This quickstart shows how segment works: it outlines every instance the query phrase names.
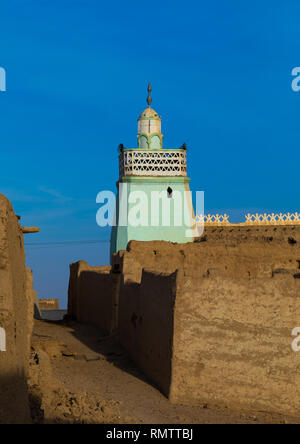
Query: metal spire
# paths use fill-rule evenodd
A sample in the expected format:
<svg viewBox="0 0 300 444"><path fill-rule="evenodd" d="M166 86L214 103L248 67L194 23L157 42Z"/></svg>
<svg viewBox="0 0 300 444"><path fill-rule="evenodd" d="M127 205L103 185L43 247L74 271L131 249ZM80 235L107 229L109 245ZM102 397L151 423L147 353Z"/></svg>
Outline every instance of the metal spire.
<svg viewBox="0 0 300 444"><path fill-rule="evenodd" d="M149 81L148 88L148 93L147 102L150 109L152 101L151 93L152 91L151 84Z"/></svg>

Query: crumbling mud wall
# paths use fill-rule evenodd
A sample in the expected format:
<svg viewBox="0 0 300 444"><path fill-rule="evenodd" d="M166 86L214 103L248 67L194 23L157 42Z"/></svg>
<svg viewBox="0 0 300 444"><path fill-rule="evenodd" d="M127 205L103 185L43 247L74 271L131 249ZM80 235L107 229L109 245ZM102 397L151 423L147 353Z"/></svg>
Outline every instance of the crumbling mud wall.
<svg viewBox="0 0 300 444"><path fill-rule="evenodd" d="M24 423L29 422L29 410L27 384L28 367L31 335L33 326L33 297L32 274L30 270L25 267L25 259L23 234L10 202L0 193L0 326L2 334L2 345L0 351L0 423Z"/></svg>
<svg viewBox="0 0 300 444"><path fill-rule="evenodd" d="M120 343L125 347L133 359L148 377L154 381L161 388L164 393L168 393L170 389L171 376L174 322L174 306L176 294L176 288L177 272L170 274L159 274L155 272L147 271L143 270L140 284L131 281L126 279L121 283L120 292L119 321L119 328L118 330Z"/></svg>
<svg viewBox="0 0 300 444"><path fill-rule="evenodd" d="M105 332L110 333L116 330L117 325L118 307L118 288L120 275L117 273L112 273L111 267L105 266L101 267L90 267L88 263L84 261L80 261L70 265L70 273L68 305L68 313L71 317L79 322L92 324L102 328Z"/></svg>
<svg viewBox="0 0 300 444"><path fill-rule="evenodd" d="M59 310L59 299L55 298L51 298L53 299L39 299L39 310L43 311L54 310Z"/></svg>
<svg viewBox="0 0 300 444"><path fill-rule="evenodd" d="M292 330L300 324L300 226L270 226L266 227L239 227L207 228L201 238L196 242L188 244L173 244L162 242L130 242L127 252L120 252L114 258L112 267L122 271L122 282L120 286L119 334L120 340L136 362L173 402L197 405L205 402L224 405L234 408L245 408L271 411L300 416L300 354L292 350Z"/></svg>

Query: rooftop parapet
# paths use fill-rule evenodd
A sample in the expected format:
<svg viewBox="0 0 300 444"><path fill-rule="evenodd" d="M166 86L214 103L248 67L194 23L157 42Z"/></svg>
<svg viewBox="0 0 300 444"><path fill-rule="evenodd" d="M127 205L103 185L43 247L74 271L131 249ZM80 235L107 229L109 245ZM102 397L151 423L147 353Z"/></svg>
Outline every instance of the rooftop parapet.
<svg viewBox="0 0 300 444"><path fill-rule="evenodd" d="M120 178L124 176L158 176L183 177L187 176L187 151L184 149L143 150L139 149L124 149L119 156L119 170Z"/></svg>
<svg viewBox="0 0 300 444"><path fill-rule="evenodd" d="M221 215L218 214L214 215L209 214L205 215L200 214L195 217L196 224L201 225L212 225L219 226L236 225L240 226L245 225L247 226L252 225L256 226L263 225L300 225L300 213L296 212L294 213L276 213L266 214L268 213L261 214L257 213L253 214L248 213L245 217L245 222L237 223L231 223L229 220L229 215L225 214Z"/></svg>

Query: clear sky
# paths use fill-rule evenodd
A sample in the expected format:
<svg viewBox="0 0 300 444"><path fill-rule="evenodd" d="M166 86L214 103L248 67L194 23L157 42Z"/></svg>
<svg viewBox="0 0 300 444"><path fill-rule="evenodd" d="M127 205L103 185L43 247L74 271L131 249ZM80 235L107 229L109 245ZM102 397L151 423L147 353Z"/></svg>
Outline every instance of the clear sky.
<svg viewBox="0 0 300 444"><path fill-rule="evenodd" d="M177 148L185 141L189 149L188 166L192 190L205 190L206 212L228 212L233 220L243 220L243 215L249 211L299 211L299 197L300 127L299 122L300 94L291 90L291 69L300 65L300 1L259 1L243 2L239 0L193 1L160 1L42 0L10 0L1 3L0 20L0 66L7 71L7 91L0 94L0 124L1 164L0 191L10 198L24 225L41 227L40 235L26 235L26 242L55 242L109 239L109 231L96 226L96 194L102 190L114 190L118 175L117 146L122 142L127 147L136 147L137 117L146 106L147 81L152 81L153 108L162 116L165 148ZM59 297L64 307L67 299L68 263L83 258L93 265L108 263L108 242L100 244L85 244L27 247L27 262L33 268L36 287L41 297Z"/></svg>

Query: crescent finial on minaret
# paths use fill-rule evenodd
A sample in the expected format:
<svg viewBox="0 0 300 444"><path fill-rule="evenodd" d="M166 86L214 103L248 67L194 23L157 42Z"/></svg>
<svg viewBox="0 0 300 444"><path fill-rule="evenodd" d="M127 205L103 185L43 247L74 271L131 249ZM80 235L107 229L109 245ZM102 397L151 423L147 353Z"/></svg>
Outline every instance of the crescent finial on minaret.
<svg viewBox="0 0 300 444"><path fill-rule="evenodd" d="M151 84L149 81L148 88L148 93L147 102L150 109L152 101L151 93L152 91Z"/></svg>

